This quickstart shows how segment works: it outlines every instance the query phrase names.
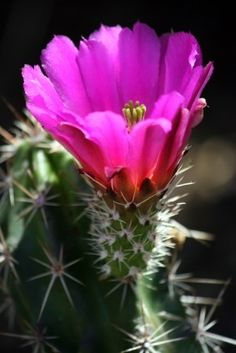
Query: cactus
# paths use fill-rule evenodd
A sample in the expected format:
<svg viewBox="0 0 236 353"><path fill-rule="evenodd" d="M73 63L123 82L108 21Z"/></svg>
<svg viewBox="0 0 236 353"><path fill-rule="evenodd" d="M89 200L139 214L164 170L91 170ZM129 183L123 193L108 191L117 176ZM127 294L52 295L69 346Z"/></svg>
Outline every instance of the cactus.
<svg viewBox="0 0 236 353"><path fill-rule="evenodd" d="M184 157L188 150L186 146L192 127L200 122L206 102L200 95L213 70L212 62L202 67L200 48L195 38L187 33L169 34L159 39L148 26L136 22L132 31L121 27L102 27L78 48L66 37L56 35L41 55L44 73L39 66L31 67L27 65L23 68L24 86L27 102L26 118L19 116L12 133L1 128L0 132L6 143L1 147L0 214L0 281L1 297L0 314L4 315L7 326L1 335L18 341L21 346L30 348L33 353L57 352L66 353L119 353L123 352L154 353L223 353L221 346L225 343L236 345L236 340L214 333L212 329L216 322L214 314L230 281L196 278L190 274L181 272L181 255L186 240L208 242L213 239L211 235L187 229L174 220L184 203L181 188L189 184L184 181L184 172L190 167L185 165ZM196 295L195 286L200 283L221 287L217 298L203 298ZM37 120L50 135L42 130ZM175 52L177 63L172 59ZM60 142L70 153L53 139Z"/></svg>
<svg viewBox="0 0 236 353"><path fill-rule="evenodd" d="M24 121L17 121L14 133L1 130L2 134L9 142L1 148L2 169L1 174L1 232L0 236L1 300L1 314L5 316L8 327L2 334L31 347L33 352L110 352L168 353L183 352L199 353L220 351L222 342L236 344L235 340L220 336L212 332L211 327L215 324L214 312L220 302L228 282L193 279L190 274L179 273L181 250L187 237L197 240L211 240L210 236L203 233L189 231L172 219L179 211L183 202L181 197L172 196L173 189L181 186L184 168L178 170L166 193L156 196L152 203L150 197L139 205L121 204L108 195L88 184L70 155L41 130L31 116ZM206 282L224 286L219 296L206 307L207 299L195 297L191 289L193 283Z"/></svg>

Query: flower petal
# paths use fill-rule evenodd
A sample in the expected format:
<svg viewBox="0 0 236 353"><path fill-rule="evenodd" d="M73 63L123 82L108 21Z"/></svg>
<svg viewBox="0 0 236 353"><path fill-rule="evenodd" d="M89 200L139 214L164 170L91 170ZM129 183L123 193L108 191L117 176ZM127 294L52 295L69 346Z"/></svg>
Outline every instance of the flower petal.
<svg viewBox="0 0 236 353"><path fill-rule="evenodd" d="M25 93L27 97L27 107L31 112L46 129L50 130L55 127L60 119L60 113L63 109L63 105L61 100L50 80L43 74L39 66L32 67L26 64L22 70L24 82L24 87Z"/></svg>
<svg viewBox="0 0 236 353"><path fill-rule="evenodd" d="M168 158L168 163L167 170L172 164L177 164L180 157L185 147L191 131L190 112L186 109L182 109L179 120L176 125L173 136L174 137L170 138L170 143L172 140L171 148L169 152L170 154Z"/></svg>
<svg viewBox="0 0 236 353"><path fill-rule="evenodd" d="M195 68L189 80L186 84L186 85L181 88L181 92L185 97L185 104L188 109L191 110L195 109L195 107L203 89L210 78L212 74L213 70L213 65L210 61L205 68L199 67Z"/></svg>
<svg viewBox="0 0 236 353"><path fill-rule="evenodd" d="M133 182L136 185L140 185L145 178L150 178L156 165L158 157L166 137L171 128L171 122L166 119L147 119L135 125L131 132L130 137L130 142L129 161L128 165L132 176Z"/></svg>
<svg viewBox="0 0 236 353"><path fill-rule="evenodd" d="M128 134L125 119L120 115L116 114L112 112L97 112L89 115L85 118L85 122L84 127L86 130L86 137L98 144L103 152L106 160L106 167L122 167L126 166L126 159L128 152Z"/></svg>
<svg viewBox="0 0 236 353"><path fill-rule="evenodd" d="M72 122L75 122L77 119L70 110L65 110L62 101L48 77L43 74L39 66L32 67L26 64L22 70L22 74L24 79L24 88L27 98L27 107L29 110L37 119L41 124L48 132L53 133L57 127L58 123L65 120Z"/></svg>
<svg viewBox="0 0 236 353"><path fill-rule="evenodd" d="M123 105L130 100L136 101L137 100L146 105L149 111L155 102L157 95L157 89L159 69L160 47L160 42L155 32L148 26L140 23L136 23L133 28L133 31L125 27L120 34L119 47L119 62L120 68L119 83L122 100Z"/></svg>
<svg viewBox="0 0 236 353"><path fill-rule="evenodd" d="M181 93L180 88L183 86L184 82L188 81L194 67L201 65L201 52L198 43L194 37L190 34L182 32L172 33L161 36L161 48L162 52L161 59L161 64L159 82L159 94L167 93L175 90Z"/></svg>
<svg viewBox="0 0 236 353"><path fill-rule="evenodd" d="M184 97L180 94L175 91L168 94L163 95L159 98L155 104L152 112L150 116L151 120L152 119L163 117L171 121L173 121L176 116L177 113L182 106L184 102Z"/></svg>
<svg viewBox="0 0 236 353"><path fill-rule="evenodd" d="M80 73L78 65L76 61L78 54L78 49L74 45L70 39L64 36L55 36L53 39L42 52L41 60L44 68L49 78L52 82L63 101L68 108L73 110L81 116L85 115L91 111L90 103L87 95L86 88Z"/></svg>
<svg viewBox="0 0 236 353"><path fill-rule="evenodd" d="M90 35L89 40L94 40L98 42L102 43L106 50L109 55L110 59L115 63L117 59L118 51L119 37L122 30L122 27L118 26L119 25L111 27L102 25L101 24L100 30L96 31Z"/></svg>
<svg viewBox="0 0 236 353"><path fill-rule="evenodd" d="M169 135L164 144L157 163L156 166L153 177L154 182L157 184L159 189L161 190L168 184L172 177L178 164L188 138L190 133L190 121L189 117L190 113L187 109L181 109L177 113L173 122L172 129Z"/></svg>
<svg viewBox="0 0 236 353"><path fill-rule="evenodd" d="M114 53L111 54L111 49L109 49L101 42L89 39L81 42L78 55L77 61L83 81L86 85L86 89L91 106L91 111L101 111L110 110L117 113L120 113L122 108L117 87L117 81L116 74L117 68L116 57Z"/></svg>
<svg viewBox="0 0 236 353"><path fill-rule="evenodd" d="M196 104L192 113L192 127L194 127L199 124L202 120L204 116L204 110L207 106L207 103L205 99L203 98L199 98Z"/></svg>
<svg viewBox="0 0 236 353"><path fill-rule="evenodd" d="M75 157L81 164L87 174L89 174L97 180L101 182L105 185L107 184L107 180L104 172L104 168L105 162L103 152L100 147L95 142L88 139L85 135L83 131L77 126L70 123L62 122L58 127L58 133L56 137L58 141L62 143Z"/></svg>
<svg viewBox="0 0 236 353"><path fill-rule="evenodd" d="M83 125L80 126L69 123L62 123L61 126L62 130L73 133L72 139L73 141L73 153L77 158L83 164L89 160L90 170L94 163L97 176L99 172L104 179L104 174L109 180L113 173L126 166L126 162L128 151L128 135L125 122L122 116L109 112L92 113L86 117L85 117ZM103 156L98 158L98 163L96 160L98 155ZM76 137L78 135L79 141L78 143ZM85 150L88 145L89 151ZM103 165L99 162L103 161Z"/></svg>

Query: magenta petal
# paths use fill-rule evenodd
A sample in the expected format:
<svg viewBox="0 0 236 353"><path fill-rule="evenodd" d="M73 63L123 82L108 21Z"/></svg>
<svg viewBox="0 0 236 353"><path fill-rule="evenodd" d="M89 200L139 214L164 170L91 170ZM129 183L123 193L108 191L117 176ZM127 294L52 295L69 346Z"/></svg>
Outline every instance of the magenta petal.
<svg viewBox="0 0 236 353"><path fill-rule="evenodd" d="M193 73L185 87L181 87L181 93L185 96L186 102L186 107L190 110L194 109L203 89L210 78L212 74L213 70L213 65L210 61L210 63L208 63L206 67L202 68L203 67L198 67L194 69Z"/></svg>
<svg viewBox="0 0 236 353"><path fill-rule="evenodd" d="M27 97L31 104L39 106L43 109L48 109L53 112L56 113L62 109L62 104L61 100L54 87L48 78L42 72L40 67L36 66L32 67L26 64L22 70L22 73L24 81L24 89Z"/></svg>
<svg viewBox="0 0 236 353"><path fill-rule="evenodd" d="M126 160L128 152L128 134L126 126L126 122L122 116L111 112L105 112L101 113L97 112L89 115L85 118L85 122L84 126L86 130L87 137L91 140L98 144L103 152L106 160L106 167L122 167L126 166Z"/></svg>
<svg viewBox="0 0 236 353"><path fill-rule="evenodd" d="M62 128L70 127L73 131L78 130L82 133L88 144L91 142L94 146L96 145L103 157L103 165L101 174L108 173L110 176L114 170L115 171L126 166L126 162L128 151L128 135L125 122L122 116L109 112L102 113L92 113L86 117L85 117L83 126L79 127L70 123L63 123ZM77 157L80 160L87 160L88 155L84 156L84 150L77 143L76 138L74 141L74 149L76 149ZM93 160L94 156L89 157Z"/></svg>
<svg viewBox="0 0 236 353"><path fill-rule="evenodd" d="M133 31L127 28L126 28L120 33L119 52L119 61L120 69L119 84L123 105L130 100L136 101L137 100L146 105L150 109L156 100L159 69L160 47L160 43L158 37L152 29L146 25L137 22L134 26Z"/></svg>
<svg viewBox="0 0 236 353"><path fill-rule="evenodd" d="M79 114L81 117L91 111L90 103L87 95L86 88L83 81L76 61L78 54L78 49L74 45L70 39L64 36L55 36L42 53L42 64L48 76L53 83L57 91L62 98L65 104L65 106Z"/></svg>
<svg viewBox="0 0 236 353"><path fill-rule="evenodd" d="M74 123L77 119L72 112L64 109L62 101L49 78L44 75L41 70L39 66L32 67L28 65L25 65L22 71L22 73L24 80L24 87L25 93L27 97L27 107L29 110L41 124L48 132L53 133L57 126L59 122L66 120Z"/></svg>
<svg viewBox="0 0 236 353"><path fill-rule="evenodd" d="M158 157L166 137L171 128L171 122L166 119L149 119L139 123L135 126L131 132L130 137L130 144L129 161L128 165L132 176L133 182L136 185L140 185L145 178L150 178L156 165Z"/></svg>
<svg viewBox="0 0 236 353"><path fill-rule="evenodd" d="M173 135L171 139L172 140L171 149L169 152L170 154L168 157L168 164L167 169L173 165L174 164L175 166L181 156L182 152L184 149L186 145L188 139L191 132L190 113L187 109L183 109L180 113L180 118Z"/></svg>
<svg viewBox="0 0 236 353"><path fill-rule="evenodd" d="M94 40L103 44L110 58L114 63L117 59L118 51L119 37L122 30L122 27L118 26L110 27L102 25L99 30L95 32L90 35L89 40Z"/></svg>
<svg viewBox="0 0 236 353"><path fill-rule="evenodd" d="M172 127L171 132L166 140L158 160L154 173L153 179L160 189L166 186L172 177L178 164L190 133L191 128L189 116L190 114L187 109L182 109L176 114Z"/></svg>
<svg viewBox="0 0 236 353"><path fill-rule="evenodd" d="M43 74L39 66L32 67L28 65L25 65L22 71L24 82L24 87L25 93L27 97L27 106L30 111L46 129L50 130L55 127L60 119L59 115L63 108L63 105L61 100L50 80Z"/></svg>
<svg viewBox="0 0 236 353"><path fill-rule="evenodd" d="M175 90L179 91L183 84L189 77L194 67L201 65L201 52L197 41L192 35L187 33L180 32L178 33L173 33L164 35L160 38L162 46L161 66L159 86L159 94L167 93Z"/></svg>
<svg viewBox="0 0 236 353"><path fill-rule="evenodd" d="M83 132L78 126L67 123L61 123L58 127L58 133L56 137L75 157L81 164L85 171L93 177L102 182L106 185L106 177L104 173L104 166L105 162L103 152L100 147L95 142L88 139Z"/></svg>
<svg viewBox="0 0 236 353"><path fill-rule="evenodd" d="M167 119L171 121L173 121L176 116L177 113L182 106L184 102L184 97L180 94L175 91L168 94L164 95L163 95L159 98L155 104L152 112L150 116L151 119L159 118L162 117Z"/></svg>
<svg viewBox="0 0 236 353"><path fill-rule="evenodd" d="M121 105L118 91L116 74L117 68L114 56L114 52L111 56L111 50L107 48L104 44L95 40L89 40L91 39L81 42L78 55L77 61L81 74L83 80L86 84L86 89L91 106L91 111L101 111L110 110L117 113L121 113Z"/></svg>

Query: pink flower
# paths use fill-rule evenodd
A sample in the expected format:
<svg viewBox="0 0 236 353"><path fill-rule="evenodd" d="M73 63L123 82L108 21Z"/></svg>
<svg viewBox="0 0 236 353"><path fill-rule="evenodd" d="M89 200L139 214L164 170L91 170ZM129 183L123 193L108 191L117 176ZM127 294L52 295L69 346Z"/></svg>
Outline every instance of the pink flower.
<svg viewBox="0 0 236 353"><path fill-rule="evenodd" d="M42 53L42 65L44 74L39 66L32 67L27 65L23 68L24 86L27 99L27 107L47 131L70 151L81 164L85 173L98 183L129 199L135 196L148 184L155 192L164 190L173 176L183 153L192 128L201 120L206 102L199 96L212 73L213 67L212 63L202 67L201 52L197 41L191 34L182 32L165 34L158 38L154 31L146 25L137 22L131 30L127 28L101 26L100 30L92 34L88 40L82 40L78 49L66 36L55 36Z"/></svg>

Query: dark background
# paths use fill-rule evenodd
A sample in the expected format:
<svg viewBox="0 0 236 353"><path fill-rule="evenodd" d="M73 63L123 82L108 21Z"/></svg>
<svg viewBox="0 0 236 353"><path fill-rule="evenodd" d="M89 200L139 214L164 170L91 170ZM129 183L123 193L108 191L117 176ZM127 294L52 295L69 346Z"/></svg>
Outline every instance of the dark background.
<svg viewBox="0 0 236 353"><path fill-rule="evenodd" d="M137 19L150 25L160 34L171 30L178 31L182 30L192 32L198 39L203 50L205 63L214 60L215 72L204 93L209 105L203 122L193 133L191 157L195 166L191 174L196 183L190 190L188 204L181 214L180 221L188 227L215 233L216 241L208 248L189 240L185 250L183 267L185 271L195 271L198 276L224 279L232 277L232 282L226 294L224 303L218 311L219 323L216 328L219 333L236 338L236 206L236 115L235 111L236 95L235 83L236 79L236 37L235 33L236 13L233 6L224 1L218 4L216 2L180 1L176 2L162 1L119 2L105 1L92 2L86 1L50 0L41 1L27 0L2 1L0 7L0 94L20 111L24 106L20 69L25 64L39 64L40 53L54 34L65 34L78 43L82 35L86 37L103 23L109 25L119 24L125 26L132 26ZM3 126L11 125L13 117L4 104L0 102L0 121ZM226 346L224 352L229 353L236 352L235 347ZM203 294L212 295L214 289L204 288Z"/></svg>

